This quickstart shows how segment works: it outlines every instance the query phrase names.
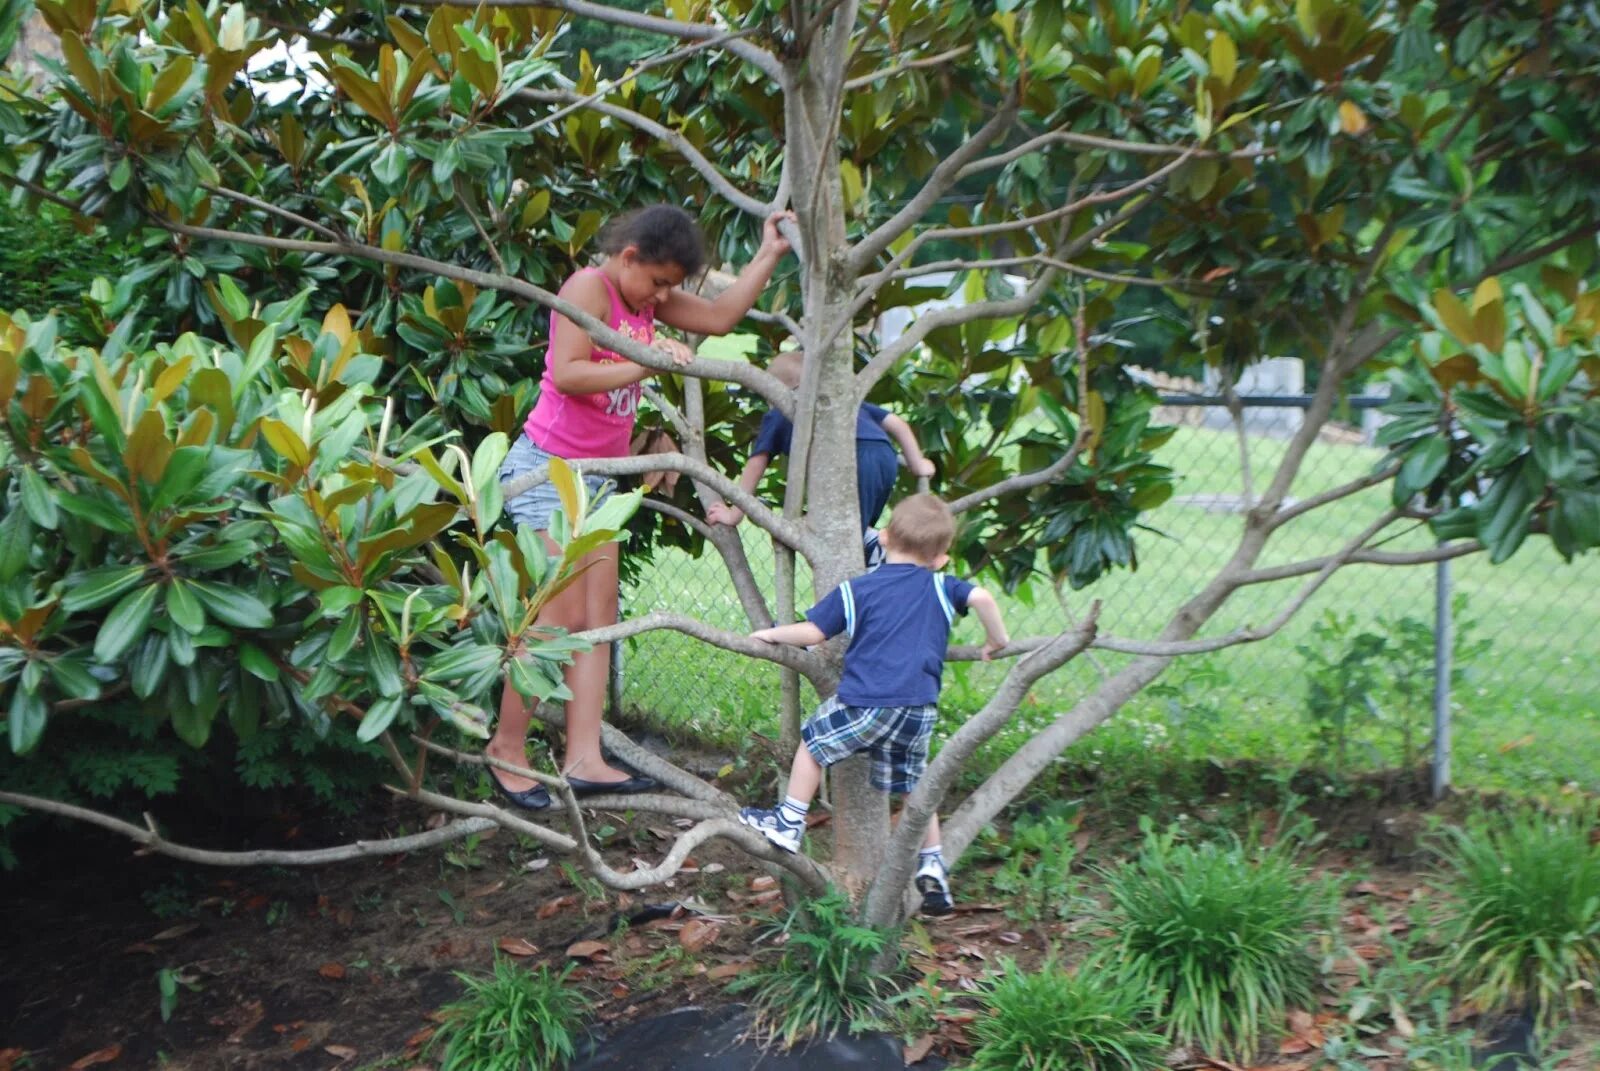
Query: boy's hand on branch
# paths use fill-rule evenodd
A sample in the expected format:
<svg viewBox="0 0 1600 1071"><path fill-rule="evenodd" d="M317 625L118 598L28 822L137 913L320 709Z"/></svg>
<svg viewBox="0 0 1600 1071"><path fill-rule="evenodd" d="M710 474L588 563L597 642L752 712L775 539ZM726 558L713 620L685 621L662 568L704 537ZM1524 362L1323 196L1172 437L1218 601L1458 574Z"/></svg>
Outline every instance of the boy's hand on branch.
<svg viewBox="0 0 1600 1071"><path fill-rule="evenodd" d="M981 648L980 656L983 661L990 661L991 657L1009 645L1010 641L1008 636L1003 634L997 638L987 638Z"/></svg>
<svg viewBox="0 0 1600 1071"><path fill-rule="evenodd" d="M712 524L732 527L737 526L744 518L745 514L739 507L721 502L711 504L706 513L707 520Z"/></svg>
<svg viewBox="0 0 1600 1071"><path fill-rule="evenodd" d="M933 462L924 456L908 461L908 467L914 476L925 478L930 478L934 476L936 471Z"/></svg>

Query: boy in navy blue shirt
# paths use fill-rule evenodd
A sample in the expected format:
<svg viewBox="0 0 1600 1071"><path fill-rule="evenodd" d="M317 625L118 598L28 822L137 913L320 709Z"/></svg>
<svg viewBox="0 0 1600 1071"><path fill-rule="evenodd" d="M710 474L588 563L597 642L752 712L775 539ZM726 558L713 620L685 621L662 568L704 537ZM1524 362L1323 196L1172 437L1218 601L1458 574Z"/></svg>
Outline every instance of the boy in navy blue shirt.
<svg viewBox="0 0 1600 1071"><path fill-rule="evenodd" d="M913 475L925 478L934 475L934 464L922 453L914 433L906 421L871 403L861 405L856 421L856 447L858 498L867 566L876 567L883 559L877 535L873 528L887 503L899 472L895 444L900 448ZM793 424L777 409L765 413L738 483L745 491L752 494L773 458L790 452ZM803 363L801 351L791 350L777 354L767 369L792 390L799 386ZM745 515L738 507L718 502L707 511L707 518L712 524L737 525Z"/></svg>
<svg viewBox="0 0 1600 1071"><path fill-rule="evenodd" d="M755 639L810 647L844 631L850 637L839 688L802 727L802 743L795 753L785 800L772 809L743 808L739 820L764 834L772 844L791 852L798 851L810 802L820 783L822 769L860 752L873 757L873 786L892 793L910 793L925 770L951 624L955 616L973 610L986 629L983 659L1010 643L994 597L965 581L933 571L945 566L956 525L944 501L924 492L898 502L881 537L888 560L880 569L845 582L807 612L807 621L752 632ZM915 879L925 914L947 914L952 908L947 868L942 858L939 824L936 815L930 820Z"/></svg>

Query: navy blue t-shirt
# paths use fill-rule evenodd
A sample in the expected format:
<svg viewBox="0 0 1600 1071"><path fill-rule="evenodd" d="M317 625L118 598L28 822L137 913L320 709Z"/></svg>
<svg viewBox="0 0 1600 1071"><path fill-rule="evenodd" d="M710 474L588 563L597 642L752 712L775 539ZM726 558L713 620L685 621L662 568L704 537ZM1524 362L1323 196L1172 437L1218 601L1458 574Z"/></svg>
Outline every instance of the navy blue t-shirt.
<svg viewBox="0 0 1600 1071"><path fill-rule="evenodd" d="M789 452L791 445L793 425L778 409L770 409L763 418L750 454L765 454L773 458ZM886 409L865 402L858 411L856 429L857 441L873 441L892 442L881 426L889 414Z"/></svg>
<svg viewBox="0 0 1600 1071"><path fill-rule="evenodd" d="M845 705L867 707L908 706L937 703L953 616L967 613L967 601L973 584L908 563L888 563L871 573L851 579L834 590L808 611L806 617L829 637L845 631L852 637L844 658L844 672L836 695Z"/></svg>

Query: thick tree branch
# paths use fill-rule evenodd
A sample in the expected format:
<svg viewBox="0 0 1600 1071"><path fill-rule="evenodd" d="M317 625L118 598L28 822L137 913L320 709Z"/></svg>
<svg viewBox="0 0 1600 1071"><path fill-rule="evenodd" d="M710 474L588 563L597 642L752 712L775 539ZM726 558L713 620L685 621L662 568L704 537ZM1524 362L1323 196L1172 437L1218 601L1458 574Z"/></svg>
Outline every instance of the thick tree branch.
<svg viewBox="0 0 1600 1071"><path fill-rule="evenodd" d="M1016 160L1054 144L1066 144L1084 148L1125 153L1131 155L1245 159L1258 158L1273 155L1275 150L1265 148L1230 151L1207 150L1198 145L1166 145L1130 142L1067 131L1053 131L1034 137L1005 152L974 161L964 168L960 177L965 178L983 171L1004 166Z"/></svg>
<svg viewBox="0 0 1600 1071"><path fill-rule="evenodd" d="M355 257L472 283L481 288L494 289L533 301L567 317L601 345L650 369L739 383L781 409L792 405L792 393L774 376L746 362L696 357L685 365L676 365L665 353L611 329L605 323L557 295L525 281L501 274L485 272L412 254L391 251L351 240L319 241L285 238L185 224L152 216L154 223L186 237L245 244L291 252Z"/></svg>
<svg viewBox="0 0 1600 1071"><path fill-rule="evenodd" d="M68 818L94 825L130 839L144 846L145 850L195 864L215 866L311 866L412 852L450 842L494 828L497 823L491 818L477 817L455 821L441 828L407 836L374 840L360 840L344 845L317 849L285 850L267 849L228 851L197 848L166 840L151 824L140 826L88 808L9 791L0 791L0 803L7 803L35 812Z"/></svg>
<svg viewBox="0 0 1600 1071"><path fill-rule="evenodd" d="M1266 518L1265 523L1269 531L1274 531L1296 518L1321 507L1386 482L1395 476L1399 468L1396 463L1375 470L1363 476L1280 509Z"/></svg>
<svg viewBox="0 0 1600 1071"><path fill-rule="evenodd" d="M1095 635L1100 606L1096 602L1083 626L1052 638L1014 665L986 704L945 742L904 804L899 821L886 848L884 865L871 885L863 910L863 920L868 926L888 927L901 921L912 868L929 822L975 752L1006 726L1033 683L1084 651Z"/></svg>
<svg viewBox="0 0 1600 1071"><path fill-rule="evenodd" d="M331 228L279 206L239 192L210 184L202 183L201 187L209 192L252 208L280 218L323 236L333 241L344 241L345 237Z"/></svg>

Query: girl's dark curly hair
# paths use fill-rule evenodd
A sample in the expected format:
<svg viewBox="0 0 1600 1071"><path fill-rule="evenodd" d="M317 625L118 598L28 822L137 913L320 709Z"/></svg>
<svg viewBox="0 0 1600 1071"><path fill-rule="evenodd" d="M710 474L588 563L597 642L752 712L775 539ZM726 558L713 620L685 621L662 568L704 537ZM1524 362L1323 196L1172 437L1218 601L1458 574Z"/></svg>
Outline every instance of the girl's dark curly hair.
<svg viewBox="0 0 1600 1071"><path fill-rule="evenodd" d="M611 220L601 233L599 244L602 251L609 255L617 254L630 245L635 247L641 260L656 264L675 264L682 268L686 278L696 276L704 266L706 258L703 237L697 224L687 212L674 206L661 204L635 209Z"/></svg>

